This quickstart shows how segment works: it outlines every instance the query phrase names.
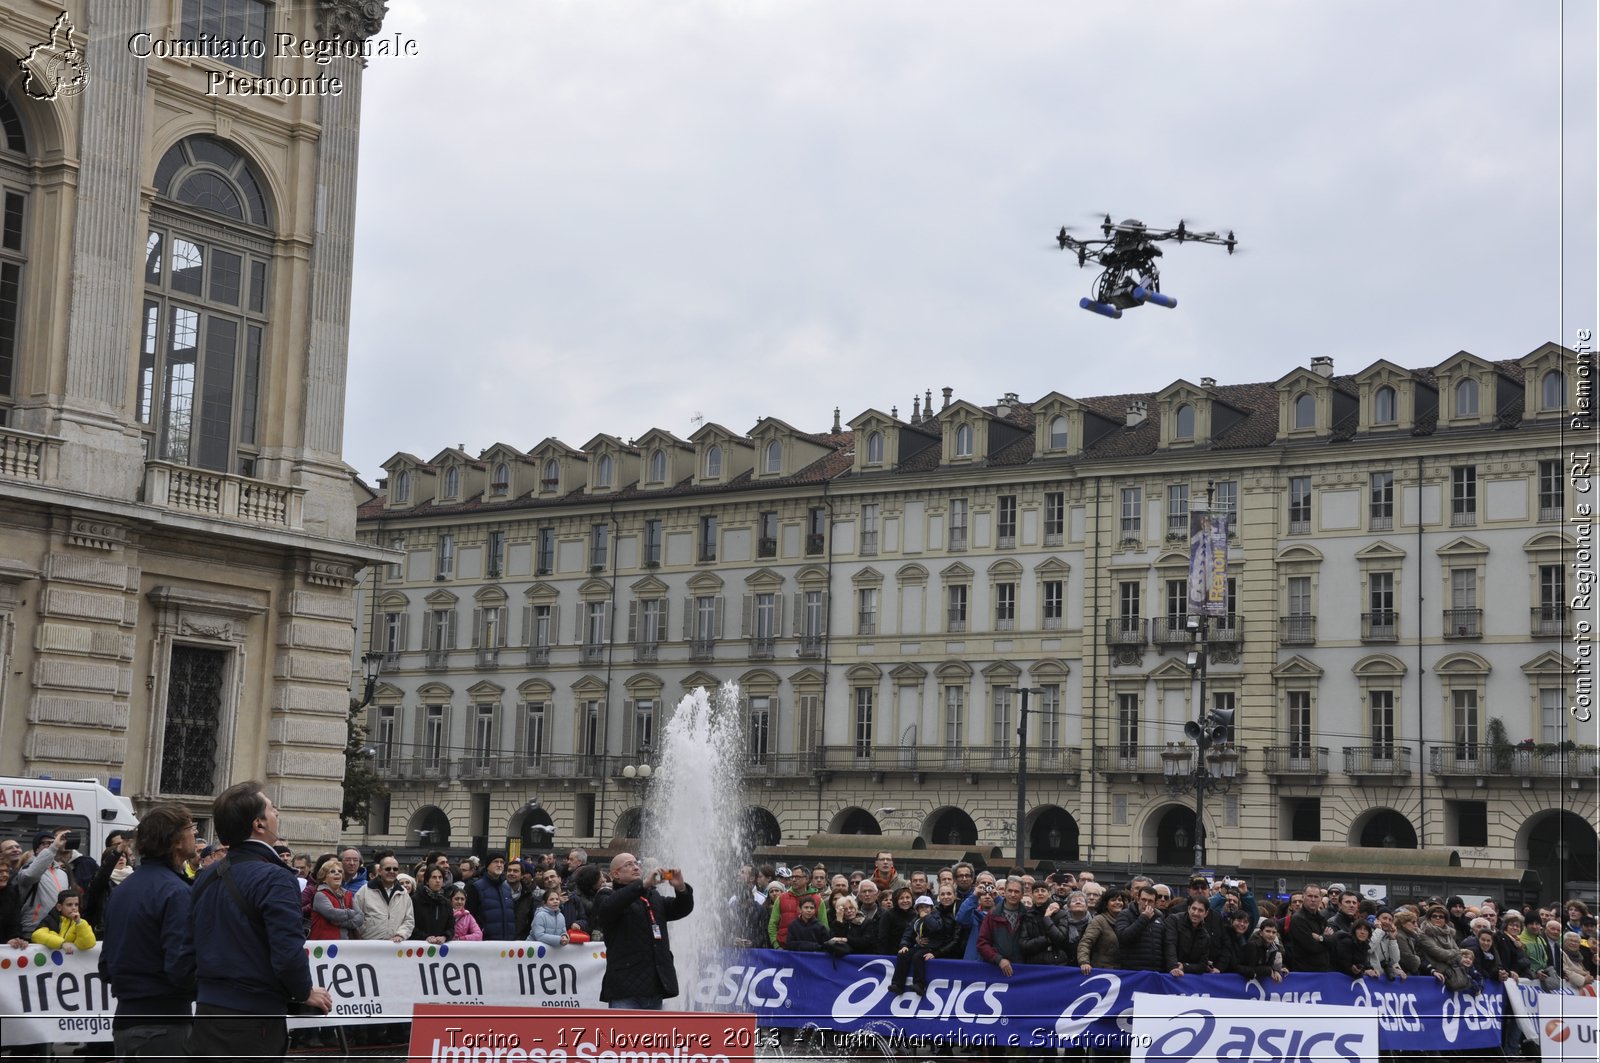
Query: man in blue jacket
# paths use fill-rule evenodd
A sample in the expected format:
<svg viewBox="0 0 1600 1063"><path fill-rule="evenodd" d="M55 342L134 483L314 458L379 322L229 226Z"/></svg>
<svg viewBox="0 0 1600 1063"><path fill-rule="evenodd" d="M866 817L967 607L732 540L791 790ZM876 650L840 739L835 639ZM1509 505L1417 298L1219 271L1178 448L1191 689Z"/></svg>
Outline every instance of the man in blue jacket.
<svg viewBox="0 0 1600 1063"><path fill-rule="evenodd" d="M506 857L503 852L492 851L487 853L482 873L467 882L467 907L481 927L485 940L514 940L516 936L516 918L515 901L505 880Z"/></svg>
<svg viewBox="0 0 1600 1063"><path fill-rule="evenodd" d="M153 806L141 818L135 838L141 861L136 870L108 897L105 921L114 928L101 947L99 968L118 1000L112 1030L117 1059L182 1057L190 1031L195 990L196 962L190 927L191 887L181 868L197 851L196 829L187 807L169 803Z"/></svg>
<svg viewBox="0 0 1600 1063"><path fill-rule="evenodd" d="M191 919L197 959L197 1004L188 1049L191 1056L224 1058L283 1056L288 1044L286 1017L289 1004L303 1004L326 1015L332 1009L328 990L312 985L295 876L276 854L279 814L258 780L229 786L213 803L213 821L218 839L230 848L227 857L204 869L194 882Z"/></svg>

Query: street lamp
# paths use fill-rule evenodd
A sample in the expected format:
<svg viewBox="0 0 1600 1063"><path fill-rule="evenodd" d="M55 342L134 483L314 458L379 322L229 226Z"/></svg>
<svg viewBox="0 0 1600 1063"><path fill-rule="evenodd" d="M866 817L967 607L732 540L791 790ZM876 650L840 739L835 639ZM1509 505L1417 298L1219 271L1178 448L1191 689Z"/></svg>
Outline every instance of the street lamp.
<svg viewBox="0 0 1600 1063"><path fill-rule="evenodd" d="M1028 700L1031 694L1041 696L1045 693L1044 688L1032 687L1012 687L1006 688L1020 695L1019 724L1017 733L1019 741L1018 752L1017 797L1015 826L1016 834L1015 843L1016 859L1015 864L1019 869L1024 867L1024 825L1026 793L1027 751L1027 722L1029 711Z"/></svg>
<svg viewBox="0 0 1600 1063"><path fill-rule="evenodd" d="M382 668L383 655L376 653L366 653L361 656L364 678L363 696L353 708L357 710L364 708L371 704L374 698L377 680Z"/></svg>
<svg viewBox="0 0 1600 1063"><path fill-rule="evenodd" d="M1163 771L1169 793L1175 794L1193 790L1195 797L1194 872L1198 874L1206 865L1206 832L1203 819L1205 794L1209 791L1224 793L1231 790L1237 771L1237 757L1212 752L1213 748L1227 743L1235 714L1233 709L1205 707L1209 616L1190 614L1186 625L1193 638L1193 646L1186 655L1186 663L1197 684L1198 719L1185 722L1184 733L1195 745L1192 768L1185 771L1187 756L1181 753L1169 753L1163 757ZM1210 769L1213 762L1219 770L1214 775ZM1175 836L1181 848L1184 841Z"/></svg>

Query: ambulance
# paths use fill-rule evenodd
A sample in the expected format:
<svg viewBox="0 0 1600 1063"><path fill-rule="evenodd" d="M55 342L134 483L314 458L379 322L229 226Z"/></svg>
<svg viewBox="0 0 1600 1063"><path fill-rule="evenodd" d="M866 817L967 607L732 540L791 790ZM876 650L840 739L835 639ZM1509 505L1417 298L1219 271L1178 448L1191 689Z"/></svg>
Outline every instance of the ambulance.
<svg viewBox="0 0 1600 1063"><path fill-rule="evenodd" d="M31 851L34 837L40 832L71 828L81 839L77 851L96 858L104 851L109 833L118 830L131 835L138 822L131 801L113 793L96 779L72 780L8 777L0 777L0 838L16 838L27 853Z"/></svg>

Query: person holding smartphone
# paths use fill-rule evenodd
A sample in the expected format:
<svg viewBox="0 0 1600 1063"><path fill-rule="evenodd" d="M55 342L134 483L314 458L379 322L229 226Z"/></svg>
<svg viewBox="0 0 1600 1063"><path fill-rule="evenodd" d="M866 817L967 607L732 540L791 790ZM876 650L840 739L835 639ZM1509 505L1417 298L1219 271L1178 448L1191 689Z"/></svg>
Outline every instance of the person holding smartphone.
<svg viewBox="0 0 1600 1063"><path fill-rule="evenodd" d="M676 869L666 879L659 868L646 876L637 858L630 853L618 853L609 864L614 889L600 896L595 907L595 923L603 932L606 945L606 966L599 997L612 1009L663 1010L663 1001L679 994L668 929L670 922L687 917L694 908L693 891ZM655 889L667 880L675 895L669 899Z"/></svg>

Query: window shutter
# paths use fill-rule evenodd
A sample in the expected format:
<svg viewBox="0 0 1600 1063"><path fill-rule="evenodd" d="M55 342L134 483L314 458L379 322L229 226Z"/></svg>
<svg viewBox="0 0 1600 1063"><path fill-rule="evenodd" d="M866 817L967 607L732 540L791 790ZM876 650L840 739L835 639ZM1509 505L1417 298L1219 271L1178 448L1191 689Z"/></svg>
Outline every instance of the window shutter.
<svg viewBox="0 0 1600 1063"><path fill-rule="evenodd" d="M524 637L523 645L531 646L533 633L533 607L529 605L524 605L521 611L521 627Z"/></svg>
<svg viewBox="0 0 1600 1063"><path fill-rule="evenodd" d="M476 649L484 643L483 635L485 624L485 610L481 608L474 608L473 613L472 638L471 646Z"/></svg>
<svg viewBox="0 0 1600 1063"><path fill-rule="evenodd" d="M623 703L624 708L622 752L630 756L635 750L635 702L631 699L625 699Z"/></svg>
<svg viewBox="0 0 1600 1063"><path fill-rule="evenodd" d="M684 601L684 618L683 635L686 642L696 634L694 624L695 597L691 594Z"/></svg>
<svg viewBox="0 0 1600 1063"><path fill-rule="evenodd" d="M830 592L824 589L821 593L821 630L819 634L824 635L828 632L830 625Z"/></svg>
<svg viewBox="0 0 1600 1063"><path fill-rule="evenodd" d="M742 609L740 634L744 639L751 636L753 625L754 595L746 593L742 599Z"/></svg>
<svg viewBox="0 0 1600 1063"><path fill-rule="evenodd" d="M613 642L613 633L611 623L611 602L603 602L601 609L601 627L602 641L607 644Z"/></svg>
<svg viewBox="0 0 1600 1063"><path fill-rule="evenodd" d="M804 591L795 591L792 596L792 615L793 625L792 636L799 637L804 635L803 625L804 619Z"/></svg>
<svg viewBox="0 0 1600 1063"><path fill-rule="evenodd" d="M783 629L783 616L784 596L780 593L773 593L773 604L774 614L771 633L775 636L781 633Z"/></svg>
<svg viewBox="0 0 1600 1063"><path fill-rule="evenodd" d="M454 649L457 644L457 631L458 611L454 609L448 610L448 628L445 649Z"/></svg>
<svg viewBox="0 0 1600 1063"><path fill-rule="evenodd" d="M424 619L422 645L422 651L427 652L433 649L432 642L434 627L434 613L426 613Z"/></svg>
<svg viewBox="0 0 1600 1063"><path fill-rule="evenodd" d="M551 607L549 632L552 644L559 644L559 605L554 603Z"/></svg>
<svg viewBox="0 0 1600 1063"><path fill-rule="evenodd" d="M586 603L580 602L578 607L575 611L574 624L574 644L581 645L585 643L586 634L585 627L587 609L585 607Z"/></svg>
<svg viewBox="0 0 1600 1063"><path fill-rule="evenodd" d="M399 620L399 625L397 639L397 651L405 651L409 649L408 627L409 623L409 614L401 613Z"/></svg>
<svg viewBox="0 0 1600 1063"><path fill-rule="evenodd" d="M497 626L497 630L498 636L497 645L502 648L508 645L508 611L506 607L502 606L497 608L499 622Z"/></svg>
<svg viewBox="0 0 1600 1063"><path fill-rule="evenodd" d="M715 600L715 609L713 635L717 638L722 638L724 627L724 613L725 597L719 594Z"/></svg>
<svg viewBox="0 0 1600 1063"><path fill-rule="evenodd" d="M638 624L639 602L635 600L629 602L627 634L627 642L636 644L640 641L638 637Z"/></svg>

